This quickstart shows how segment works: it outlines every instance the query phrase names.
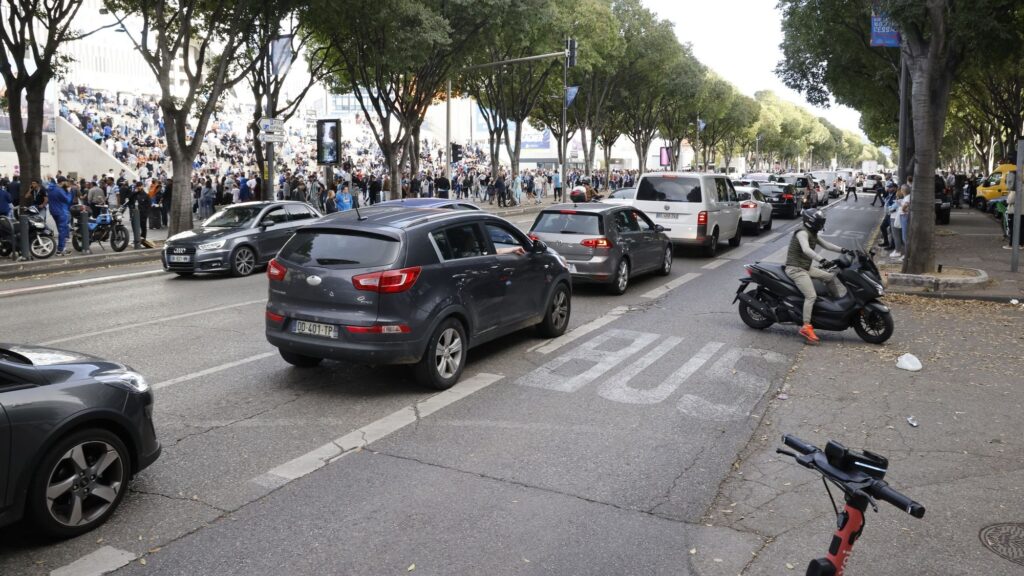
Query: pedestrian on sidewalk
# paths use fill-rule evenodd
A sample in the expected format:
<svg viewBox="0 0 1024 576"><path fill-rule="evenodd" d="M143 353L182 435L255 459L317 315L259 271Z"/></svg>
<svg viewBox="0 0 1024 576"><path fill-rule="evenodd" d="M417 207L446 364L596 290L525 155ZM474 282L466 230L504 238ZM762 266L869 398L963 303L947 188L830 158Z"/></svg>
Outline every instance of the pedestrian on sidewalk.
<svg viewBox="0 0 1024 576"><path fill-rule="evenodd" d="M51 183L48 192L48 204L50 213L57 225L58 233L57 255L65 255L69 253L66 247L70 234L70 208L72 201L72 197L69 191L69 182L61 175L59 183Z"/></svg>
<svg viewBox="0 0 1024 576"><path fill-rule="evenodd" d="M12 197L8 189L8 183L5 177L5 179L0 180L0 216L10 217L12 213L13 207Z"/></svg>
<svg viewBox="0 0 1024 576"><path fill-rule="evenodd" d="M1007 237L1007 244L1002 247L1009 250L1013 248L1013 229L1015 214L1017 213L1016 206L1017 193L1015 189L1011 189L1008 194L1006 202L1006 210L1004 214L1004 218L1006 223ZM1024 222L1022 222L1020 235L1018 239L1019 246L1024 247ZM1020 217L1024 218L1024 214Z"/></svg>
<svg viewBox="0 0 1024 576"><path fill-rule="evenodd" d="M896 196L896 186L894 182L889 181L886 190L886 195L883 199L882 205L884 212L883 220L880 226L880 230L882 237L882 247L886 250L894 250L892 220L890 208Z"/></svg>
<svg viewBox="0 0 1024 576"><path fill-rule="evenodd" d="M884 198L885 188L880 180L876 180L873 189L874 193L874 197L872 201L871 206L875 206L877 201L880 205L884 206Z"/></svg>
<svg viewBox="0 0 1024 576"><path fill-rule="evenodd" d="M324 204L324 214L331 214L338 211L338 204L336 198L336 184L331 184L328 189L327 195Z"/></svg>
<svg viewBox="0 0 1024 576"><path fill-rule="evenodd" d="M553 196L553 201L557 202L561 201L563 192L562 183L561 172L554 172L552 175L553 187L554 191Z"/></svg>

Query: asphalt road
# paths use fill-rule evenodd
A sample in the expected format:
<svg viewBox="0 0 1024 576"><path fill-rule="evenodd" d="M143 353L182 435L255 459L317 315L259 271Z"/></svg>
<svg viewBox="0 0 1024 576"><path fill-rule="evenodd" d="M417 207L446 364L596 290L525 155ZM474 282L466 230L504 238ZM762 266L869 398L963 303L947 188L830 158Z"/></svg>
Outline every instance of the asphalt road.
<svg viewBox="0 0 1024 576"><path fill-rule="evenodd" d="M0 574L90 574L126 564L117 574L416 574L519 573L568 574L737 574L762 543L754 536L704 524L701 520L756 425L767 395L784 379L802 345L793 326L756 332L743 325L731 303L744 262L782 259L794 221L778 220L774 229L710 260L678 251L672 276L637 278L625 296L615 297L585 286L575 290L570 333L555 341L542 341L527 331L473 350L461 383L442 395L419 388L406 369L364 367L328 361L315 370L295 370L280 359L263 335L266 276L237 279L157 275L1 298L0 340L65 347L123 361L145 374L156 390L155 424L165 449L161 458L136 478L118 514L95 532L57 544L25 537L17 527L0 531ZM853 202L832 207L826 236L847 247L865 243L881 212ZM701 566L687 551L694 546L720 551L715 562ZM41 285L34 281L0 284L0 291ZM851 332L822 335L825 340L855 340ZM144 266L106 272L110 275L150 270ZM527 227L533 216L518 216L510 220Z"/></svg>

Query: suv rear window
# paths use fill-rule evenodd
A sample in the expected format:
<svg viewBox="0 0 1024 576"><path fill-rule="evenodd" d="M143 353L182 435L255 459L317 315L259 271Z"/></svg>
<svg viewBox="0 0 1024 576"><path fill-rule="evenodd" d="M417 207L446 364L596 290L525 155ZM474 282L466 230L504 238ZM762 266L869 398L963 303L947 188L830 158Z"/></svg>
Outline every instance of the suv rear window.
<svg viewBox="0 0 1024 576"><path fill-rule="evenodd" d="M575 234L598 235L603 233L603 219L596 214L567 211L550 211L541 213L531 229L532 232L562 234Z"/></svg>
<svg viewBox="0 0 1024 576"><path fill-rule="evenodd" d="M637 201L679 202L698 203L702 201L701 182L699 177L680 177L646 176L641 180L636 196Z"/></svg>
<svg viewBox="0 0 1024 576"><path fill-rule="evenodd" d="M345 231L310 230L297 232L284 246L277 257L301 265L313 265L327 268L340 269L375 267L392 264L396 260L401 243L394 239L379 235Z"/></svg>

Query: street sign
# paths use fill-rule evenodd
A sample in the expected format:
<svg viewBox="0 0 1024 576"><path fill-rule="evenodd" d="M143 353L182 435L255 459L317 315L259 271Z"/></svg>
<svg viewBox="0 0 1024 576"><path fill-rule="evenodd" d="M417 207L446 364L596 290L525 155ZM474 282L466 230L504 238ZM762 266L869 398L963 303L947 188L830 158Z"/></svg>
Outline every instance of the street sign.
<svg viewBox="0 0 1024 576"><path fill-rule="evenodd" d="M259 122L260 130L266 132L284 132L284 121L281 119L265 117L260 119Z"/></svg>
<svg viewBox="0 0 1024 576"><path fill-rule="evenodd" d="M282 143L286 142L287 136L284 132L260 132L259 137L259 141L266 143Z"/></svg>

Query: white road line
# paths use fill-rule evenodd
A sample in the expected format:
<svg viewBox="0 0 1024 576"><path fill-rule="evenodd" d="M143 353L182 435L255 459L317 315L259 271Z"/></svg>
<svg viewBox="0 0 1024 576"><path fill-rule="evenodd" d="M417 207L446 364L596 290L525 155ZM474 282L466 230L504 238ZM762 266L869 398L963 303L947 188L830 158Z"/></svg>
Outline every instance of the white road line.
<svg viewBox="0 0 1024 576"><path fill-rule="evenodd" d="M53 284L51 284L0 291L0 297L6 297L67 288L71 288L97 284L109 283L121 280L166 274L163 270L151 270L146 271L110 276L106 276Z"/></svg>
<svg viewBox="0 0 1024 576"><path fill-rule="evenodd" d="M713 261L701 267L702 269L711 270L716 269L721 266L729 262L730 260L724 258L720 258Z"/></svg>
<svg viewBox="0 0 1024 576"><path fill-rule="evenodd" d="M50 572L50 576L100 576L122 567L135 560L135 554L109 546L104 546L97 550L80 558L74 562L58 568Z"/></svg>
<svg viewBox="0 0 1024 576"><path fill-rule="evenodd" d="M566 345L591 332L612 322L629 311L629 306L620 306L613 309L601 316L589 322L579 326L571 331L559 337L544 343L533 346L527 351L532 352L536 351L544 354L548 354Z"/></svg>
<svg viewBox="0 0 1024 576"><path fill-rule="evenodd" d="M191 317L257 304L266 304L266 299L259 299L242 302L185 313L177 314L105 329L93 331L77 335L60 338L40 343L40 345L47 346L68 341L126 330L173 320L178 320Z"/></svg>
<svg viewBox="0 0 1024 576"><path fill-rule="evenodd" d="M171 379L150 385L153 390L159 389L205 376L254 362L277 355L278 353L274 351L259 354L246 358L226 363Z"/></svg>
<svg viewBox="0 0 1024 576"><path fill-rule="evenodd" d="M701 276L701 274L691 272L685 274L674 280L656 288L642 295L643 298L653 299L662 296L684 284Z"/></svg>
<svg viewBox="0 0 1024 576"><path fill-rule="evenodd" d="M761 262L768 263L785 263L788 250L788 246L783 246L783 247L774 252L767 257L761 260Z"/></svg>
<svg viewBox="0 0 1024 576"><path fill-rule="evenodd" d="M502 375L480 373L461 382L452 388L413 405L408 406L363 427L353 431L250 480L263 487L274 488L302 477L350 453L356 449L365 447L431 414L503 379Z"/></svg>

